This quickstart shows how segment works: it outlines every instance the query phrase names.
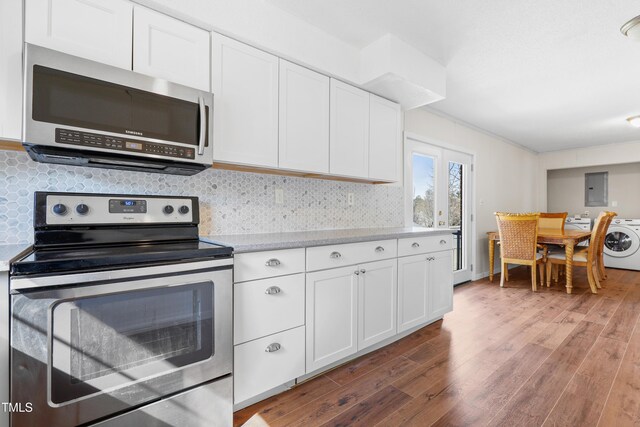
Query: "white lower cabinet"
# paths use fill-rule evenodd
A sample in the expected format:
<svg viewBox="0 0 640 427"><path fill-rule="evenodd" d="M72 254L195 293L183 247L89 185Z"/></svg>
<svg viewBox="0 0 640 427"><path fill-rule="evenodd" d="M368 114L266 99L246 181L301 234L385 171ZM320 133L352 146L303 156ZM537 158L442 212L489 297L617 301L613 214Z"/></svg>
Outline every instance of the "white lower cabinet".
<svg viewBox="0 0 640 427"><path fill-rule="evenodd" d="M453 288L452 257L451 250L439 252L398 258L398 331L401 332L427 322L441 317L452 309L453 299Z"/></svg>
<svg viewBox="0 0 640 427"><path fill-rule="evenodd" d="M306 274L306 371L311 372L356 352L358 347L357 332L357 312L358 304L357 297L358 285L357 266L351 266Z"/></svg>
<svg viewBox="0 0 640 427"><path fill-rule="evenodd" d="M242 402L303 375L305 371L304 355L305 351L305 328L302 326L297 328L275 334L236 346L234 353L234 403Z"/></svg>
<svg viewBox="0 0 640 427"><path fill-rule="evenodd" d="M379 261L360 265L360 273L358 277L358 350L368 347L396 334L397 286L397 259Z"/></svg>

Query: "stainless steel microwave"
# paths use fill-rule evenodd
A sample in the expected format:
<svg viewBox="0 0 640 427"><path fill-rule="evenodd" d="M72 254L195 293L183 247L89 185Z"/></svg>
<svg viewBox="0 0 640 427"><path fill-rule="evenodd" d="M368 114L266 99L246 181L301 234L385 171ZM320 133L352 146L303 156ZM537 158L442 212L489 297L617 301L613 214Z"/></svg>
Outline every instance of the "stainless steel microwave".
<svg viewBox="0 0 640 427"><path fill-rule="evenodd" d="M33 160L41 162L184 175L192 175L210 167L213 162L213 94L120 68L99 63L26 43L25 50L25 68L23 122L23 145Z"/></svg>

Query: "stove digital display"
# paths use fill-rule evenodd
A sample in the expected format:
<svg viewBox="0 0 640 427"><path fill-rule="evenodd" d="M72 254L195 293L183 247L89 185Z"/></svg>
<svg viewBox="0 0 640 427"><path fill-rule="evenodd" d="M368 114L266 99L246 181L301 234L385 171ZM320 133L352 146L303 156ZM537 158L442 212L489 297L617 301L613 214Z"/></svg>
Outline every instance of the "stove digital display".
<svg viewBox="0 0 640 427"><path fill-rule="evenodd" d="M147 213L147 204L146 200L119 199L109 199L109 213L121 213L134 214L138 213L142 214Z"/></svg>

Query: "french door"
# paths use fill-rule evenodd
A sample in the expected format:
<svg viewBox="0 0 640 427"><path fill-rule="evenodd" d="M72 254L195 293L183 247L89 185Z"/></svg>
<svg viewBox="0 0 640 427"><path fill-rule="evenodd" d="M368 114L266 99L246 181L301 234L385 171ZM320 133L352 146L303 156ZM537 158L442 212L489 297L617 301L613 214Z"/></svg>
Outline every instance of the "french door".
<svg viewBox="0 0 640 427"><path fill-rule="evenodd" d="M426 143L407 136L405 140L405 223L409 226L418 226L432 228L453 228L455 247L453 258L454 284L465 282L471 279L472 266L471 262L472 244L471 222L472 218L472 155Z"/></svg>

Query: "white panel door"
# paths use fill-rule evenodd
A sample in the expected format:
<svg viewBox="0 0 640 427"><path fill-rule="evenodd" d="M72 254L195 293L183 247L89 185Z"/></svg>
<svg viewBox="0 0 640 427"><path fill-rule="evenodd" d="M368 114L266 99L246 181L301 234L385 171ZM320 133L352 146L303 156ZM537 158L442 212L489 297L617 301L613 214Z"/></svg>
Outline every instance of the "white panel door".
<svg viewBox="0 0 640 427"><path fill-rule="evenodd" d="M429 275L428 263L427 258L430 256L425 254L398 258L398 332L401 332L424 323L428 320L429 316L428 283Z"/></svg>
<svg viewBox="0 0 640 427"><path fill-rule="evenodd" d="M311 172L324 173L329 173L329 112L330 78L287 61L280 59L279 134L279 168Z"/></svg>
<svg viewBox="0 0 640 427"><path fill-rule="evenodd" d="M124 0L25 0L25 38L26 42L42 46L92 60L128 69L132 68L132 4Z"/></svg>
<svg viewBox="0 0 640 427"><path fill-rule="evenodd" d="M309 373L357 352L357 297L358 277L355 273L357 266L351 266L306 274L306 372Z"/></svg>
<svg viewBox="0 0 640 427"><path fill-rule="evenodd" d="M278 75L279 63L277 57L218 34L213 34L212 70L214 99L214 161L268 167L278 167Z"/></svg>
<svg viewBox="0 0 640 427"><path fill-rule="evenodd" d="M397 303L397 259L392 259L359 265L360 272L358 282L358 318L358 350L361 350L392 336L396 335Z"/></svg>
<svg viewBox="0 0 640 427"><path fill-rule="evenodd" d="M330 174L364 178L369 177L369 93L335 79L331 79L330 138Z"/></svg>
<svg viewBox="0 0 640 427"><path fill-rule="evenodd" d="M168 16L143 7L135 6L134 13L133 64L133 70L145 74L206 91L210 91L210 33L204 30Z"/></svg>
<svg viewBox="0 0 640 427"><path fill-rule="evenodd" d="M429 319L434 319L439 318L453 309L453 279L452 262L453 264L452 250L434 253L428 255L429 259Z"/></svg>
<svg viewBox="0 0 640 427"><path fill-rule="evenodd" d="M0 122L0 139L21 139L22 107L22 61L23 39L22 19L23 7L21 0L0 0Z"/></svg>
<svg viewBox="0 0 640 427"><path fill-rule="evenodd" d="M388 181L399 181L398 158L400 154L401 134L402 130L401 121L401 112L400 105L370 93L370 120L369 143L369 177L377 180Z"/></svg>

